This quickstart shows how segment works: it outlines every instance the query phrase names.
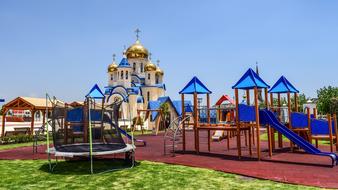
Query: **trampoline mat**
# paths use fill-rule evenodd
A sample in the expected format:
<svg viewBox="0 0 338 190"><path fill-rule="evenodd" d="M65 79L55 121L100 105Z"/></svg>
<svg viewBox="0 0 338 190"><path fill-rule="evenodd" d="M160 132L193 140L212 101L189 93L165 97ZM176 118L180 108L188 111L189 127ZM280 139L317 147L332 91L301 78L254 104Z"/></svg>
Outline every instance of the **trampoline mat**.
<svg viewBox="0 0 338 190"><path fill-rule="evenodd" d="M90 152L89 147L90 149L89 143L84 143L80 144L72 144L55 147L56 150L60 152L77 153ZM127 145L125 144L108 144L98 143L94 143L92 148L93 152L98 152L113 151L122 149L127 147Z"/></svg>

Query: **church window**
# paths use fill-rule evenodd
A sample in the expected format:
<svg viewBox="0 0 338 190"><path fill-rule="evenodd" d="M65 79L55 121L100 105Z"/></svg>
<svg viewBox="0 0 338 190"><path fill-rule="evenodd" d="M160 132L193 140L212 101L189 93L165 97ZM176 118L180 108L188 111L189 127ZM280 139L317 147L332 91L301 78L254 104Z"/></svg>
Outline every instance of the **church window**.
<svg viewBox="0 0 338 190"><path fill-rule="evenodd" d="M143 63L141 63L141 69L140 67L141 70L141 74L143 71Z"/></svg>
<svg viewBox="0 0 338 190"><path fill-rule="evenodd" d="M126 71L126 79L128 79L128 75L129 77L128 72L128 71Z"/></svg>
<svg viewBox="0 0 338 190"><path fill-rule="evenodd" d="M148 74L148 80L150 80L150 74Z"/></svg>
<svg viewBox="0 0 338 190"><path fill-rule="evenodd" d="M123 71L121 71L121 79L125 78L123 76Z"/></svg>
<svg viewBox="0 0 338 190"><path fill-rule="evenodd" d="M136 63L134 61L133 66L133 70L135 73L136 69Z"/></svg>
<svg viewBox="0 0 338 190"><path fill-rule="evenodd" d="M111 74L111 80L114 80L113 74Z"/></svg>
<svg viewBox="0 0 338 190"><path fill-rule="evenodd" d="M150 92L148 90L147 95L147 100L149 103L150 99Z"/></svg>
<svg viewBox="0 0 338 190"><path fill-rule="evenodd" d="M159 84L159 77L160 76L156 75L156 84Z"/></svg>

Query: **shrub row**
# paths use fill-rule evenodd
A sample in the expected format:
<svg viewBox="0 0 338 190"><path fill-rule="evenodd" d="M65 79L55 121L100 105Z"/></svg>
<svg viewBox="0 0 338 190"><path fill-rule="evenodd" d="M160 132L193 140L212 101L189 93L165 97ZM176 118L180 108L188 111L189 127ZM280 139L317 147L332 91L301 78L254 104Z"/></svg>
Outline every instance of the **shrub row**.
<svg viewBox="0 0 338 190"><path fill-rule="evenodd" d="M32 142L34 141L34 137L32 135L20 134L18 135L9 136L1 137L0 140L0 144L10 144L21 143ZM38 140L45 140L45 137L44 136L40 136L39 135Z"/></svg>

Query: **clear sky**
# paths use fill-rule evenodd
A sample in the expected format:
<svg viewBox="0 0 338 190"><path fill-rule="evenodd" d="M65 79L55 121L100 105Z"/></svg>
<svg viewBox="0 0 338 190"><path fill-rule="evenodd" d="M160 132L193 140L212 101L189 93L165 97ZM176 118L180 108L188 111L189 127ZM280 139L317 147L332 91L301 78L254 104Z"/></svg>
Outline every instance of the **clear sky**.
<svg viewBox="0 0 338 190"><path fill-rule="evenodd" d="M161 59L160 67L165 71L166 94L175 99L179 98L178 91L194 76L198 76L213 93L212 104L222 94L234 95L231 87L249 67L254 68L257 60L262 78L271 85L282 75L286 76L299 90L309 96L315 96L318 88L328 85L338 86L338 1L291 0L241 1L237 0L231 1L222 0L218 1L174 0L167 1L151 0L138 1L128 0L93 1L77 0L40 1L36 0L0 0L0 73L1 79L0 96L8 100L18 96L29 96L44 97L45 91L66 101L81 100L93 84L97 83L102 87L107 84L107 67L111 62L113 53L117 53L117 60L121 59L124 45L128 46L135 42L135 28L141 28L140 38L142 43L152 54L153 60Z"/></svg>

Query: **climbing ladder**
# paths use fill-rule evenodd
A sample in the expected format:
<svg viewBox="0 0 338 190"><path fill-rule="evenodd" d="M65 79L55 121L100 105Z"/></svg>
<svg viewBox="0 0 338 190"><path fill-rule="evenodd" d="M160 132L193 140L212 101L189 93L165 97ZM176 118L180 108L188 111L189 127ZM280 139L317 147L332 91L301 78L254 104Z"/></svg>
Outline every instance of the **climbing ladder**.
<svg viewBox="0 0 338 190"><path fill-rule="evenodd" d="M169 126L165 133L164 138L164 155L167 155L167 149L170 149L169 153L172 153L172 156L175 156L175 151L178 146L178 145L183 143L182 139L183 135L182 125L184 122L188 122L190 118L190 116L186 116L183 120L181 116L179 116L172 121Z"/></svg>

